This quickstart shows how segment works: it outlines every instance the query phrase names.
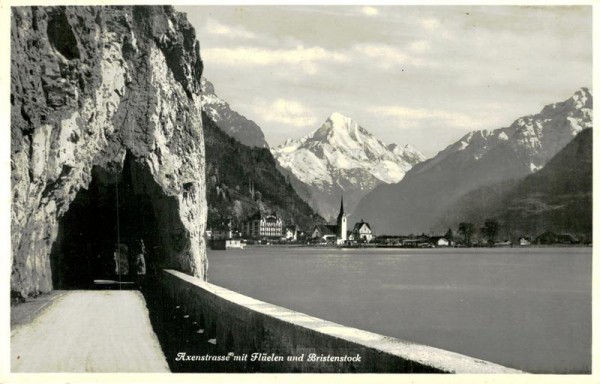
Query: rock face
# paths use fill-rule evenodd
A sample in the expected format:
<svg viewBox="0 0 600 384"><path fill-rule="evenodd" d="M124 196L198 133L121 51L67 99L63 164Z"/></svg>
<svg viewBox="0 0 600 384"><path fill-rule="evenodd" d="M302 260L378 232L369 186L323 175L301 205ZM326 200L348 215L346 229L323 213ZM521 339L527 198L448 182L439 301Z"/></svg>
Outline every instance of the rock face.
<svg viewBox="0 0 600 384"><path fill-rule="evenodd" d="M236 139L242 144L250 147L269 148L261 128L253 121L248 119L231 108L228 103L216 95L214 85L203 76L201 84L202 86L202 93L201 97L203 109L211 120L222 130L228 135Z"/></svg>
<svg viewBox="0 0 600 384"><path fill-rule="evenodd" d="M110 264L118 244L133 253L137 244L145 243L148 273L167 266L205 278L206 262L203 236L206 216L204 154L200 99L202 63L194 30L185 18L170 7L13 7L11 22L11 104L12 262L11 289L14 295L24 296L47 292L57 286L74 286L80 281L102 276L99 265Z"/></svg>
<svg viewBox="0 0 600 384"><path fill-rule="evenodd" d="M341 195L343 194L347 212L351 214L360 199L378 185L389 183L397 183L413 165L426 159L421 153L409 145L403 147L393 144L387 146L353 120L338 113L333 113L317 130L298 140L288 140L282 145L271 149L283 173L290 176L291 181L298 193L315 207L320 214L329 219L335 218L338 213Z"/></svg>
<svg viewBox="0 0 600 384"><path fill-rule="evenodd" d="M356 214L369 220L377 232L389 234L427 232L458 198L475 189L508 180L524 177L540 169L581 131L592 126L592 95L587 88L581 88L565 101L548 105L539 113L519 118L508 127L489 131L475 131L471 132L430 159L419 164L409 171L400 183L378 187L362 199L356 210ZM434 229L445 231L447 227Z"/></svg>

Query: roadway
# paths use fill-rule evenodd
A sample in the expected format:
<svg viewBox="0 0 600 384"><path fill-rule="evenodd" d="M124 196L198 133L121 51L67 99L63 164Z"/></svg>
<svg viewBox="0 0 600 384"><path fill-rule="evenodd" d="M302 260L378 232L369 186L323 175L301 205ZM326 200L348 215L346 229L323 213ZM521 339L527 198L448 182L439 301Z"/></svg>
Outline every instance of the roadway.
<svg viewBox="0 0 600 384"><path fill-rule="evenodd" d="M11 372L169 372L169 367L151 325L145 301L140 292L131 290L122 291L108 290L104 291L63 291L56 294L48 302L30 321L16 325L11 331Z"/></svg>

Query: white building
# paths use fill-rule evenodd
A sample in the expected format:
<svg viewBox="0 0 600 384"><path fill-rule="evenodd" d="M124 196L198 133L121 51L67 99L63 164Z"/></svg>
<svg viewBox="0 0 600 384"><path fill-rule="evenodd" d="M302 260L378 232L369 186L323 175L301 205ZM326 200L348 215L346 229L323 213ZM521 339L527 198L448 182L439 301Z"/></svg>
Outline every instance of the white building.
<svg viewBox="0 0 600 384"><path fill-rule="evenodd" d="M520 238L519 241L519 245L522 246L527 246L531 245L531 243L529 239L525 238Z"/></svg>
<svg viewBox="0 0 600 384"><path fill-rule="evenodd" d="M440 247L446 247L450 246L450 241L443 237L433 237L429 239L431 240L430 241L433 246Z"/></svg>
<svg viewBox="0 0 600 384"><path fill-rule="evenodd" d="M297 226L293 225L291 226L287 226L284 231L284 235L283 236L285 240L290 241L296 241L297 239L298 229L297 231Z"/></svg>
<svg viewBox="0 0 600 384"><path fill-rule="evenodd" d="M362 220L355 224L353 229L351 233L352 235L352 239L356 241L362 241L369 242L375 237L369 224L369 223L365 222Z"/></svg>
<svg viewBox="0 0 600 384"><path fill-rule="evenodd" d="M263 215L259 212L242 224L242 233L244 237L257 239L260 238L281 238L283 235L283 221L274 213L270 215Z"/></svg>

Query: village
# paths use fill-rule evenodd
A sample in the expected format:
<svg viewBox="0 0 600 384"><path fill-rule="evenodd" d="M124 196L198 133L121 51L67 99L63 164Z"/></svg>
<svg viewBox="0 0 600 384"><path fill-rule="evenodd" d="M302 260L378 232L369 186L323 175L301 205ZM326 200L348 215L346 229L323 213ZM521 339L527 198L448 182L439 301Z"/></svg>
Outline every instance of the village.
<svg viewBox="0 0 600 384"><path fill-rule="evenodd" d="M498 242L499 224L494 220L487 220L483 228L477 231L472 223L460 223L456 236L450 227L444 234L435 234L432 228L428 233L400 235L376 234L369 223L363 220L356 222L352 228L348 230L348 221L342 198L339 213L335 224L315 224L313 228L303 229L295 225L286 225L276 212L265 214L258 212L242 223L239 228L234 227L232 220L227 220L217 228L209 228L206 232L206 238L212 250L241 249L248 245L257 246L283 245L324 246L348 248L374 247L381 248L428 248L451 247L505 247L539 245L572 245L585 243L585 239L579 239L569 234L559 234L547 231L535 237L529 236L510 236Z"/></svg>

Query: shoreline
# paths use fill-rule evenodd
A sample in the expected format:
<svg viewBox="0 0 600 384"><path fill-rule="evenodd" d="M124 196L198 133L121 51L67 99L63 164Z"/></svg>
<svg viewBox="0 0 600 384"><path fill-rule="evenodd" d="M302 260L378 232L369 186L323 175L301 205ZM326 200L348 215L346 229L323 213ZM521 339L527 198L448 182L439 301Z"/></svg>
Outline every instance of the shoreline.
<svg viewBox="0 0 600 384"><path fill-rule="evenodd" d="M320 245L309 244L245 244L244 248L238 249L241 250L251 248L297 248L320 249L396 249L419 250L442 249L477 249L481 250L486 249L502 249L513 248L517 249L538 248L593 248L593 245L583 244L554 244L550 245L542 244L533 244L525 246L516 245L512 246L475 247L415 247L393 246L384 246L373 244L357 246ZM206 248L211 251L217 251L216 249ZM229 250L236 250L233 248Z"/></svg>

